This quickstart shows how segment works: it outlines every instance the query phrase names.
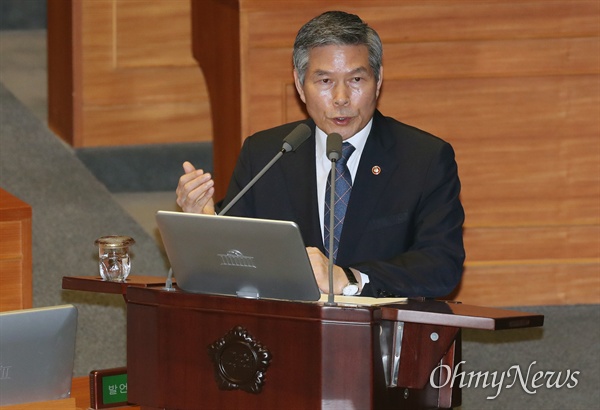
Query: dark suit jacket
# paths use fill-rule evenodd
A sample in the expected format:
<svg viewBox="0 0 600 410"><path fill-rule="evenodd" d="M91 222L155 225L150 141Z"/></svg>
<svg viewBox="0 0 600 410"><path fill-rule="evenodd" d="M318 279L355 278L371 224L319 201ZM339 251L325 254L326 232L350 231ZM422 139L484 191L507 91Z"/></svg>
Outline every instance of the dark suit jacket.
<svg viewBox="0 0 600 410"><path fill-rule="evenodd" d="M376 110L371 131L365 146L354 182L341 236L336 264L357 269L370 276L370 283L363 288L362 296L410 296L439 297L449 294L460 282L464 257L462 230L464 212L459 199L460 185L452 147L437 137L384 116ZM231 215L295 221L299 226L306 245L324 249L317 205L314 121L304 120L313 131L310 138L294 152L286 153L226 214ZM281 149L283 139L297 126L298 121L258 133L245 140L226 196L222 204L227 204ZM371 171L374 166L380 167L381 173L377 176Z"/></svg>

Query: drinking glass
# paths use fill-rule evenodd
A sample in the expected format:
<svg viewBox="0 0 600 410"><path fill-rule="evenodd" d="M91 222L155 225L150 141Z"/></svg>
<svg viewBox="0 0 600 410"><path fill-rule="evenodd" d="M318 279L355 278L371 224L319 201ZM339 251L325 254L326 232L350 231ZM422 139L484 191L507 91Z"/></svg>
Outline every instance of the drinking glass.
<svg viewBox="0 0 600 410"><path fill-rule="evenodd" d="M126 236L111 235L98 238L94 243L98 246L99 254L99 269L101 277L106 281L124 282L130 273L131 267L131 259L129 253L129 247L135 243L133 238Z"/></svg>

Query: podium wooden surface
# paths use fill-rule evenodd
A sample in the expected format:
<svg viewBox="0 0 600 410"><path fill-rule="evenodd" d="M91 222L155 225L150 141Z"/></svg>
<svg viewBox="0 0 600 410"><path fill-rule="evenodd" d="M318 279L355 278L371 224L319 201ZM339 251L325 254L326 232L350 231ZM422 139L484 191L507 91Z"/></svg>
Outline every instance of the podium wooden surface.
<svg viewBox="0 0 600 410"><path fill-rule="evenodd" d="M428 384L432 369L441 364L453 367L460 359L460 328L471 328L495 330L543 325L543 316L522 312L479 307L431 300L408 300L403 303L375 306L350 304L330 306L320 303L241 299L236 297L194 294L180 291L164 291L162 286L151 283L155 279L130 277L127 284L109 283L90 277L65 277L62 284L65 289L118 293L122 292L127 302L127 340L128 398L142 409L166 409L233 408L256 409L284 408L289 409L344 408L376 409L397 408L448 408L460 405L460 389L447 387L435 389Z"/></svg>

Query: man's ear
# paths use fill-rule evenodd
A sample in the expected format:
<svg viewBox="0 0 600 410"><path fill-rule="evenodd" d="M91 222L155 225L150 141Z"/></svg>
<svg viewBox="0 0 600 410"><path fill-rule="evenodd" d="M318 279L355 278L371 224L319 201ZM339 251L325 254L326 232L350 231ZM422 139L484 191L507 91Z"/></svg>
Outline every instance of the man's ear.
<svg viewBox="0 0 600 410"><path fill-rule="evenodd" d="M378 84L377 82L376 98L379 98L380 93L382 84L383 82L383 66L380 67L379 77Z"/></svg>
<svg viewBox="0 0 600 410"><path fill-rule="evenodd" d="M299 77L297 72L295 68L293 71L294 80L297 91L302 101L306 104L306 101L304 91L302 86L300 83Z"/></svg>

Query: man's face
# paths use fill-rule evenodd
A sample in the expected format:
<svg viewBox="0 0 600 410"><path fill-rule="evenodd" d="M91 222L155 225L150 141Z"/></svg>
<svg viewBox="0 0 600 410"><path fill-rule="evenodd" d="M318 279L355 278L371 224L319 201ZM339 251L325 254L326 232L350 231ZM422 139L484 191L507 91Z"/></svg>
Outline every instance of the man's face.
<svg viewBox="0 0 600 410"><path fill-rule="evenodd" d="M345 46L330 45L313 48L310 52L309 62L305 75L304 85L300 85L297 74L294 70L295 84L302 100L306 105L308 113L318 127L328 135L335 132L340 134L344 140L350 138L366 126L375 111L382 81L382 69L378 83L369 64L367 47L363 45L349 45Z"/></svg>

